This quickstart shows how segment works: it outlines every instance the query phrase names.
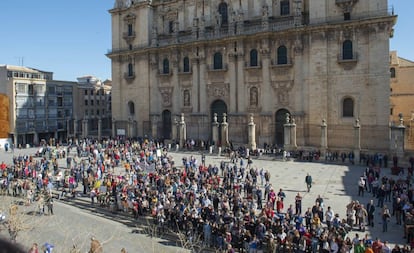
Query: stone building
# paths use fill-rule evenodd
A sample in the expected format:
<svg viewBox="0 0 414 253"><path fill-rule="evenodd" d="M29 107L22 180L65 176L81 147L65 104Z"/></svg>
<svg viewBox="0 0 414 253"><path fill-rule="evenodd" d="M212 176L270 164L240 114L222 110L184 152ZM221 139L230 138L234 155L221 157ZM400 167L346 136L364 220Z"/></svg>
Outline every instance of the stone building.
<svg viewBox="0 0 414 253"><path fill-rule="evenodd" d="M414 150L414 62L398 56L397 51L390 51L390 65L391 87L391 93L390 102L391 100L390 119L392 125L399 125L400 114L402 114L404 125L408 127L405 134L406 138L405 147L411 150Z"/></svg>
<svg viewBox="0 0 414 253"><path fill-rule="evenodd" d="M76 89L74 93L74 116L71 120L72 123L70 127L70 136L82 138L91 137L100 139L102 138L111 136L112 123L111 122L112 118L111 109L111 95L112 83L110 79L103 82L94 76L88 75L86 76L78 77L77 81Z"/></svg>
<svg viewBox="0 0 414 253"><path fill-rule="evenodd" d="M68 81L59 81L53 80L53 72L49 72L21 66L3 65L0 68L0 93L8 97L8 104L2 100L1 115L8 115L1 119L7 119L8 125L8 142L24 146L27 144L32 145L37 145L43 140L55 139L57 141L65 141L67 137L67 132L68 128L67 119L72 117L73 113L73 88L76 83Z"/></svg>
<svg viewBox="0 0 414 253"><path fill-rule="evenodd" d="M112 61L112 107L114 131L119 135L136 136L149 136L162 139L173 139L178 115L184 114L188 139L211 140L213 116L216 112L218 123L223 122L223 113L227 114L228 138L232 143L243 144L248 142L248 125L251 119L250 114L254 114L255 132L258 147L266 144L285 145L285 129L286 119L295 123L296 145L300 148L358 149L389 150L389 82L389 40L397 17L388 9L387 0L261 0L194 0L190 1L176 0L116 0L114 8L109 11L112 17L112 48L107 55Z"/></svg>

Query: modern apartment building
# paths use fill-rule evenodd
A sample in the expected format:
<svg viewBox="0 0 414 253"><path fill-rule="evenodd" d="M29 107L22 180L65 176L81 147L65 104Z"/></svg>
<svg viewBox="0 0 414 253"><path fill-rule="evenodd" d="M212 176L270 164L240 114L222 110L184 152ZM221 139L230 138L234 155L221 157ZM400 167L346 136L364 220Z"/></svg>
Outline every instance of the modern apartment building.
<svg viewBox="0 0 414 253"><path fill-rule="evenodd" d="M0 68L0 93L8 97L8 108L7 117L9 125L8 134L7 138L16 145L38 145L41 140L55 139L57 141L65 141L67 137L68 121L73 115L73 90L76 84L75 82L53 80L53 72L43 71L27 67L7 65L2 65Z"/></svg>

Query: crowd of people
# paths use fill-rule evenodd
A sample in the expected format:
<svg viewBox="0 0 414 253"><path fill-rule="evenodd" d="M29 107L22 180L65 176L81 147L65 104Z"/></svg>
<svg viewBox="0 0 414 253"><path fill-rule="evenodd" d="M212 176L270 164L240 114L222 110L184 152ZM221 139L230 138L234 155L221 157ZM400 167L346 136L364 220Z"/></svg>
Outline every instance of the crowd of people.
<svg viewBox="0 0 414 253"><path fill-rule="evenodd" d="M76 197L79 183L83 186L83 194L90 196L91 205L107 206L114 212L121 211L132 214L137 220L142 216L151 217L159 229L172 231L184 235L188 242L199 243L201 247L216 249L223 252L256 252L260 250L267 252L371 252L391 252L386 242L374 241L367 236L363 238L350 238L349 232L353 230L365 231L365 225L374 226L375 207L381 210L381 216L384 233L391 216L395 216L398 224L406 224L411 218L413 198L411 183L408 179L395 181L382 175L377 163L370 163L362 179L364 186L358 185L360 195L367 191L379 200L377 205L372 201L366 205L354 200L346 206L346 217L340 217L330 206L325 203L322 196L318 196L313 205L302 210L302 197L299 191L296 195L294 203L286 203L284 189L274 189L270 181L271 175L268 169L254 167L252 159L235 151L231 153L231 159L227 161L223 160L218 166L206 164L205 155L190 155L177 162L161 144L152 141L108 140L101 142L86 139L78 143L74 143L54 154L50 146L45 146L38 159L28 156L15 157L13 166L2 166L4 190L13 195L23 195L27 200L28 204L43 197L50 214L53 214L53 198L50 198L53 189L61 189L60 197ZM59 169L57 160L58 156L65 159L68 176L56 179ZM302 181L311 192L312 178L309 173ZM410 242L414 234L411 228L406 226L405 233ZM396 246L392 252L409 252L406 246L400 249ZM384 204L384 200L392 203L392 211ZM377 251L379 243L382 251Z"/></svg>

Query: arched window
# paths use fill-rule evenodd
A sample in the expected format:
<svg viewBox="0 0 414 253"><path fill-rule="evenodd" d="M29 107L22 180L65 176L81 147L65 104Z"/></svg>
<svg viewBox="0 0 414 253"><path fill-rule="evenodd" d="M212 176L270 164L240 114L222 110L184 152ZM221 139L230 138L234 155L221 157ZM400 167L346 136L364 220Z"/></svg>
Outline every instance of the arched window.
<svg viewBox="0 0 414 253"><path fill-rule="evenodd" d="M352 41L348 40L346 40L343 42L342 49L343 60L349 60L353 59L353 46Z"/></svg>
<svg viewBox="0 0 414 253"><path fill-rule="evenodd" d="M217 70L218 69L223 69L222 54L220 52L216 52L214 55L213 69Z"/></svg>
<svg viewBox="0 0 414 253"><path fill-rule="evenodd" d="M128 103L128 109L129 115L135 115L135 107L134 102L130 101Z"/></svg>
<svg viewBox="0 0 414 253"><path fill-rule="evenodd" d="M169 74L169 60L165 58L163 61L163 74Z"/></svg>
<svg viewBox="0 0 414 253"><path fill-rule="evenodd" d="M189 58L188 57L184 57L183 62L183 72L190 72Z"/></svg>
<svg viewBox="0 0 414 253"><path fill-rule="evenodd" d="M132 62L131 64L130 62L128 65L128 76L130 77L134 75L133 66Z"/></svg>
<svg viewBox="0 0 414 253"><path fill-rule="evenodd" d="M280 2L280 15L282 16L291 14L290 13L290 5L289 0L284 0Z"/></svg>
<svg viewBox="0 0 414 253"><path fill-rule="evenodd" d="M342 108L342 116L345 117L354 117L354 100L351 98L345 98L343 99Z"/></svg>
<svg viewBox="0 0 414 253"><path fill-rule="evenodd" d="M132 36L133 34L133 28L132 24L128 24L127 26L128 30L128 36Z"/></svg>
<svg viewBox="0 0 414 253"><path fill-rule="evenodd" d="M277 64L286 64L288 63L287 58L287 48L284 46L280 46L277 50Z"/></svg>
<svg viewBox="0 0 414 253"><path fill-rule="evenodd" d="M221 16L221 25L227 25L228 23L228 15L227 4L223 2L219 4L218 11Z"/></svg>
<svg viewBox="0 0 414 253"><path fill-rule="evenodd" d="M250 52L250 66L258 66L258 54L256 49L252 49Z"/></svg>
<svg viewBox="0 0 414 253"><path fill-rule="evenodd" d="M391 69L390 67L390 72L391 78L395 78L396 76L396 71L394 67L392 67Z"/></svg>

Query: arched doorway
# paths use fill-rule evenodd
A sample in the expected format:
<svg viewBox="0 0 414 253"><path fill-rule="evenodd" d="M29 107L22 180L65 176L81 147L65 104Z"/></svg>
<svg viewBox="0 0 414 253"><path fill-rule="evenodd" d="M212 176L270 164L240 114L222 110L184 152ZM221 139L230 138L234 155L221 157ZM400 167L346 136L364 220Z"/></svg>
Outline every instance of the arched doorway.
<svg viewBox="0 0 414 253"><path fill-rule="evenodd" d="M227 106L225 102L221 100L215 100L211 105L211 121L209 122L213 122L214 120L214 115L216 112L217 116L217 122L222 123L223 121L223 114L226 113L227 115ZM220 143L217 143L220 145L221 141L222 143L221 131L218 131L218 139Z"/></svg>
<svg viewBox="0 0 414 253"><path fill-rule="evenodd" d="M284 124L286 124L286 114L288 113L290 114L288 110L284 109L279 109L275 114L275 141L277 146L279 147L283 147L285 143L284 142Z"/></svg>
<svg viewBox="0 0 414 253"><path fill-rule="evenodd" d="M164 110L162 113L162 129L163 139L171 139L172 126L171 117L171 112L168 110Z"/></svg>
<svg viewBox="0 0 414 253"><path fill-rule="evenodd" d="M213 122L214 113L217 113L217 121L220 123L224 122L223 121L223 113L227 113L227 106L225 102L221 100L215 100L211 105L211 122Z"/></svg>

